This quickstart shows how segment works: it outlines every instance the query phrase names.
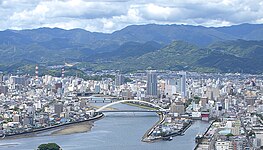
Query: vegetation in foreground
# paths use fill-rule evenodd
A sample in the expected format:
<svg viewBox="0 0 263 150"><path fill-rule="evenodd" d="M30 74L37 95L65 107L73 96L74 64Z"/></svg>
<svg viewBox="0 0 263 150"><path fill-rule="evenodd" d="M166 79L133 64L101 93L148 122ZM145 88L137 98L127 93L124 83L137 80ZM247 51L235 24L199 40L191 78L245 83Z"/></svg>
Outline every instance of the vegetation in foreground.
<svg viewBox="0 0 263 150"><path fill-rule="evenodd" d="M54 143L46 143L48 144L43 144L39 145L37 150L62 150L60 146L58 144Z"/></svg>

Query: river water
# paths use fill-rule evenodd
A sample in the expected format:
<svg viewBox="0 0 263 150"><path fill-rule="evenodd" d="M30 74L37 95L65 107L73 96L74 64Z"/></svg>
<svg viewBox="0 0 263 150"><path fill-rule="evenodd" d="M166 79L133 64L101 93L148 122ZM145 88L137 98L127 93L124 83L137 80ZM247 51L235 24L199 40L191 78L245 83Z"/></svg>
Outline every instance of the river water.
<svg viewBox="0 0 263 150"><path fill-rule="evenodd" d="M154 113L106 113L106 117L102 119L95 122L93 127L90 132L71 134L72 135L45 136L33 137L16 139L0 140L0 149L7 150L32 150L37 148L37 146L43 143L55 142L61 146L63 150L130 150L168 150L172 149L181 150L190 150L194 148L195 144L194 137L199 133L203 133L209 125L209 122L195 121L190 128L186 131L184 136L180 136L174 137L172 141L162 141L154 143L147 143L141 142L141 138L148 129L153 126L154 123L158 121L158 116ZM140 109L138 108L122 104L113 106L120 109Z"/></svg>

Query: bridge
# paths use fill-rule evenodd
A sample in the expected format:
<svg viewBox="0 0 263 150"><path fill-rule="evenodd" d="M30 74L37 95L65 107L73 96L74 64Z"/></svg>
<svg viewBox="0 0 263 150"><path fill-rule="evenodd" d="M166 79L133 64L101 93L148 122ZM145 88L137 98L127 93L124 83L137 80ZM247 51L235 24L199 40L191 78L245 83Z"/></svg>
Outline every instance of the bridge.
<svg viewBox="0 0 263 150"><path fill-rule="evenodd" d="M166 110L161 107L160 106L153 103L147 102L148 101L136 100L118 100L120 101L116 101L112 103L110 103L96 110L96 112L166 112ZM140 105L141 103L146 104L152 106L154 108L156 108L156 110L110 110L112 111L104 110L107 108L113 105L115 105L121 103L126 103L129 102L138 102Z"/></svg>
<svg viewBox="0 0 263 150"><path fill-rule="evenodd" d="M83 99L90 103L112 103L120 100L116 99L118 98L112 97L95 97L81 96L80 98L80 96L77 98L82 99Z"/></svg>
<svg viewBox="0 0 263 150"><path fill-rule="evenodd" d="M103 111L99 111L103 113L106 112L147 112L145 113L150 112L148 113L157 112L164 112L166 111L158 110L101 110Z"/></svg>

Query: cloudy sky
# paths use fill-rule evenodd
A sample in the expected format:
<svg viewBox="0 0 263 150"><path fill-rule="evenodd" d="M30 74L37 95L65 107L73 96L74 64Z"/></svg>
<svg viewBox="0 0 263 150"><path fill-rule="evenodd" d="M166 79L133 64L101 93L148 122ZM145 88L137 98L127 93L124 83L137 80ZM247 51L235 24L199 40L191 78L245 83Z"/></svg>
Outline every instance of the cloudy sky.
<svg viewBox="0 0 263 150"><path fill-rule="evenodd" d="M102 32L112 32L133 24L147 24L151 23L162 24L185 24L211 26L225 26L243 23L263 23L263 0L0 0L0 30L11 29L27 29L43 27L57 27L66 29L81 28L91 31Z"/></svg>

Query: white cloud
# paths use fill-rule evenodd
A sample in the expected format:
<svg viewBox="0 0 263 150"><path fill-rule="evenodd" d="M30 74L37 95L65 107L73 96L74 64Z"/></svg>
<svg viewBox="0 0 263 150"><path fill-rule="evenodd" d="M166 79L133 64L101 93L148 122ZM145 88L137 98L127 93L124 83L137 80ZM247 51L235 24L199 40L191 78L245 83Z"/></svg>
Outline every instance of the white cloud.
<svg viewBox="0 0 263 150"><path fill-rule="evenodd" d="M19 29L45 27L58 27L68 29L77 28L81 28L92 31L103 32L111 32L122 28L128 25L137 24L146 24L150 23L167 24L171 24L175 23L182 24L188 24L210 26L221 26L244 23L263 23L263 4L262 0L197 0L132 0L0 0L0 29Z"/></svg>

